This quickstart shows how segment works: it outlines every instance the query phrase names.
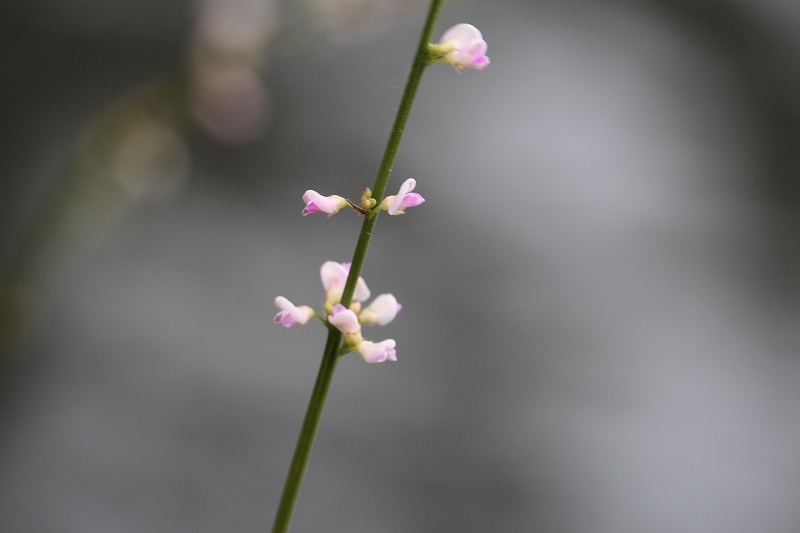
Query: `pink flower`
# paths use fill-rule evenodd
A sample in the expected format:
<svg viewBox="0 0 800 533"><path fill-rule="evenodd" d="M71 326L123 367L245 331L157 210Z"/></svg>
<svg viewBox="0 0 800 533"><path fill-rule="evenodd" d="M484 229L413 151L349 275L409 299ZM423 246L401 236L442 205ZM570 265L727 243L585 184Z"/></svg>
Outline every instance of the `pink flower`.
<svg viewBox="0 0 800 533"><path fill-rule="evenodd" d="M397 314L403 307L398 303L395 297L391 294L381 294L367 307L360 312L358 316L359 321L363 324L375 324L383 326L389 324L395 318Z"/></svg>
<svg viewBox="0 0 800 533"><path fill-rule="evenodd" d="M320 271L322 284L326 291L326 302L333 304L338 303L341 299L349 272L350 268L350 263L339 263L331 261L327 261L322 266ZM359 277L356 284L353 300L359 302L363 301L369 298L370 292L362 277Z"/></svg>
<svg viewBox="0 0 800 533"><path fill-rule="evenodd" d="M473 68L482 70L488 66L490 62L485 53L487 49L487 44L482 38L481 32L472 25L462 23L452 27L444 33L436 50L444 55L443 59L454 66L458 71L462 68Z"/></svg>
<svg viewBox="0 0 800 533"><path fill-rule="evenodd" d="M310 318L314 316L314 310L307 306L295 307L289 300L279 295L275 300L275 305L282 310L278 312L274 318L274 323L279 323L285 327L300 326L304 325Z"/></svg>
<svg viewBox="0 0 800 533"><path fill-rule="evenodd" d="M361 325L359 323L355 313L351 310L346 308L340 304L338 304L333 307L329 316L328 317L328 322L343 333L348 334L358 333L361 329Z"/></svg>
<svg viewBox="0 0 800 533"><path fill-rule="evenodd" d="M362 341L356 345L355 349L367 363L375 363L382 362L386 360L397 361L395 348L396 342L392 339L389 339L376 343L369 341Z"/></svg>
<svg viewBox="0 0 800 533"><path fill-rule="evenodd" d="M404 214L404 208L417 206L425 201L423 197L417 193L410 192L416 187L416 181L412 178L408 178L402 185L397 195L389 196L385 197L381 204L382 208L388 211L388 215L395 215Z"/></svg>
<svg viewBox="0 0 800 533"><path fill-rule="evenodd" d="M338 210L349 204L343 197L335 195L325 197L312 190L307 190L302 198L306 205L302 212L303 216L312 213L324 212L332 215L338 212Z"/></svg>

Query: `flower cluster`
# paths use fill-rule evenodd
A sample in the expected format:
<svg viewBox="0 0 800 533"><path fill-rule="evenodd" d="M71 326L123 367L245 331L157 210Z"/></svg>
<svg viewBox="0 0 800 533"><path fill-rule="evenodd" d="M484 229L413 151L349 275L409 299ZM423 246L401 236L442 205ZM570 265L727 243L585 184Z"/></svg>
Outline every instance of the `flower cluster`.
<svg viewBox="0 0 800 533"><path fill-rule="evenodd" d="M396 360L395 342L392 338L377 343L363 339L361 332L362 325L385 325L391 322L402 308L392 294L381 294L366 308L362 309L362 303L369 298L370 292L362 277L358 277L351 303L347 308L341 302L351 264L328 261L321 266L321 281L326 293L323 305L324 317L319 315L309 306L296 306L282 296L275 298L275 304L280 309L273 321L286 327L303 326L311 317L317 317L331 328L335 328L345 335L340 354L355 350L368 362L381 362L387 360ZM383 209L390 215L403 215L406 209L421 205L425 200L419 193L413 192L416 186L416 180L410 177L401 186L397 194L388 196L382 199L372 197L372 191L368 188L363 191L360 207L341 196L336 195L324 196L313 190L306 191L302 198L306 205L302 211L303 216L313 213L325 213L331 216L348 205L365 216L373 216ZM466 68L485 69L489 64L489 58L485 55L487 47L480 31L470 24L457 24L444 33L439 43L428 43L428 64L447 62L459 70Z"/></svg>
<svg viewBox="0 0 800 533"><path fill-rule="evenodd" d="M370 291L362 277L358 277L350 306L346 307L340 303L350 271L350 264L327 261L321 266L320 275L325 294L323 304L324 316L318 315L311 307L295 305L283 296L276 297L275 304L280 310L273 320L287 328L303 326L314 316L344 334L344 339L340 354L355 350L369 363L396 360L395 341L390 338L380 342L365 340L361 333L361 325L388 325L402 308L392 294L381 294L368 306L362 309L362 303L370 298ZM372 197L372 191L368 188L363 192L360 209L348 200L338 195L323 196L314 190L307 190L302 199L306 205L302 212L303 216L313 213L326 213L330 216L349 205L364 215L372 216L380 210L386 210L390 216L404 214L405 209L422 204L425 200L420 194L413 192L417 181L410 177L401 186L397 194L388 196L381 201Z"/></svg>
<svg viewBox="0 0 800 533"><path fill-rule="evenodd" d="M358 277L352 303L348 309L340 303L350 269L350 264L328 261L323 264L320 270L321 281L326 293L323 305L326 319L318 315L309 306L295 306L286 298L279 296L275 299L275 304L280 309L273 321L287 327L298 327L304 325L311 318L316 316L345 335L341 353L346 353L353 350L359 353L366 362L373 363L387 360L396 361L395 341L391 338L377 343L362 338L361 325L387 325L393 320L402 307L392 294L382 294L375 298L370 305L362 309L362 302L370 298L370 291L362 277Z"/></svg>
<svg viewBox="0 0 800 533"><path fill-rule="evenodd" d="M463 68L485 69L490 63L489 59L485 54L488 45L483 39L480 31L472 25L462 23L452 27L444 33L439 43L430 43L427 48L431 57L430 62L433 63L442 61L451 64L459 71Z"/></svg>

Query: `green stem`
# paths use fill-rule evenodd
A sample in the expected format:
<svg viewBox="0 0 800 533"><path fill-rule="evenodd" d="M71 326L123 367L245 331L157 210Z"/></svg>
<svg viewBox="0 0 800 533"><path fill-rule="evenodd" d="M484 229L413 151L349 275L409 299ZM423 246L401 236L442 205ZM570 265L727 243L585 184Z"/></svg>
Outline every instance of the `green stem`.
<svg viewBox="0 0 800 533"><path fill-rule="evenodd" d="M420 37L413 65L409 73L405 88L377 175L375 183L372 189L374 198L380 203L383 198L394 161L396 157L419 84L429 60L428 44L431 40L439 14L444 0L432 0L424 27ZM356 283L362 269L368 247L379 211L373 215L365 217L356 247L341 302L346 308L351 304Z"/></svg>
<svg viewBox="0 0 800 533"><path fill-rule="evenodd" d="M300 433L273 527L273 533L287 533L304 474L310 455L317 429L338 358L338 353L342 340L342 335L338 330L329 327L329 333L321 365ZM444 0L432 0L413 63L373 188L373 197L380 201L383 197L393 165L420 81L429 60L428 45L430 41ZM377 217L377 213L365 218L356 247L341 302L346 308L351 304L356 282L360 274Z"/></svg>
<svg viewBox="0 0 800 533"><path fill-rule="evenodd" d="M342 334L337 330L330 328L321 364L301 430L287 477L273 527L273 533L283 533L288 531L294 509L306 467L308 462L326 398L338 359L338 349L342 339Z"/></svg>

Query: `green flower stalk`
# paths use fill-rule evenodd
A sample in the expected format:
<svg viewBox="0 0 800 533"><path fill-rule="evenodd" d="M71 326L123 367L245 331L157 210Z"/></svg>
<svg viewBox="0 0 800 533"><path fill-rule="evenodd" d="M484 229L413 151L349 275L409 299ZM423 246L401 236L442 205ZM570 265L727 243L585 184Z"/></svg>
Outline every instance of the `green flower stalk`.
<svg viewBox="0 0 800 533"><path fill-rule="evenodd" d="M361 325L386 325L394 319L402 307L392 294L381 294L363 311L360 304L370 298L370 292L360 274L379 213L384 210L390 215L398 215L424 202L424 198L413 191L416 186L414 178L406 180L396 195L383 197L419 84L426 67L439 62L451 63L456 69L467 68L483 69L490 63L485 55L486 45L477 29L467 24L456 25L445 33L440 43L434 44L430 42L444 0L432 0L398 110L373 187L365 189L359 206L338 195L324 196L312 190L306 191L302 200L307 204L301 214L325 213L331 216L348 205L365 217L351 263L345 264L328 261L321 266L321 277L326 296L322 316L307 306L296 306L281 295L274 301L280 310L273 321L287 327L300 327L314 317L320 319L329 330L320 368L300 433L273 526L273 533L284 533L288 530L326 398L339 357L351 351L359 353L365 361L372 363L396 360L395 340L391 339L375 342L363 339Z"/></svg>

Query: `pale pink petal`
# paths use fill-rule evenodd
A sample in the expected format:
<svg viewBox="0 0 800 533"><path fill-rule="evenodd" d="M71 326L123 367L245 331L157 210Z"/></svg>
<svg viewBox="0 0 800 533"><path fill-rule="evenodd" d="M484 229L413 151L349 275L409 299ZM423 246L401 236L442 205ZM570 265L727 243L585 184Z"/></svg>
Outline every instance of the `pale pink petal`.
<svg viewBox="0 0 800 533"><path fill-rule="evenodd" d="M389 205L387 210L390 215L394 215L400 208L402 202L406 194L414 189L416 185L416 181L412 178L409 178L402 184L398 193L393 200Z"/></svg>
<svg viewBox="0 0 800 533"><path fill-rule="evenodd" d="M387 360L392 361L397 361L397 357L395 348L393 347L388 347L387 346L386 351Z"/></svg>
<svg viewBox="0 0 800 533"><path fill-rule="evenodd" d="M337 263L332 261L328 261L323 264L320 271L322 283L326 291L326 298L331 302L338 302L341 298L349 273L350 267L350 263ZM353 301L363 301L369 298L370 292L363 278L359 277L357 281L353 297Z"/></svg>
<svg viewBox="0 0 800 533"><path fill-rule="evenodd" d="M313 201L308 203L302 211L301 214L304 216L313 213L323 212L322 208L321 210Z"/></svg>
<svg viewBox="0 0 800 533"><path fill-rule="evenodd" d="M462 68L473 68L482 70L488 66L490 62L486 55L487 45L478 29L468 24L459 24L444 32L440 44L446 47L445 60L460 70Z"/></svg>
<svg viewBox="0 0 800 533"><path fill-rule="evenodd" d="M393 321L397 314L402 308L395 298L392 294L381 294L366 308L359 313L359 319L362 324L375 324L383 326L388 324Z"/></svg>
<svg viewBox="0 0 800 533"><path fill-rule="evenodd" d="M416 206L424 202L424 198L417 193L411 193L416 186L416 181L412 178L408 178L402 185L397 195L386 197L382 203L385 207L389 215L395 215L404 214L404 208Z"/></svg>
<svg viewBox="0 0 800 533"><path fill-rule="evenodd" d="M337 195L323 196L315 191L309 189L303 196L303 201L307 204L302 212L303 216L312 213L323 212L330 215L335 214L338 210L347 205L347 201L343 198Z"/></svg>
<svg viewBox="0 0 800 533"><path fill-rule="evenodd" d="M382 362L386 360L396 361L395 341L391 338L377 343L366 341L362 341L356 346L356 350L367 363L375 363Z"/></svg>
<svg viewBox="0 0 800 533"><path fill-rule="evenodd" d="M297 307L284 297L278 296L275 300L275 305L281 310L274 318L274 323L279 323L285 327L300 326L305 324L314 314L314 310L307 306L303 306Z"/></svg>
<svg viewBox="0 0 800 533"><path fill-rule="evenodd" d="M340 294L343 290L346 282L349 271L349 264L343 264L331 261L327 261L322 266L320 271L322 284L326 291L333 289Z"/></svg>
<svg viewBox="0 0 800 533"><path fill-rule="evenodd" d="M401 212L405 210L405 208L418 206L426 200L419 194L415 193L406 194L400 204L400 208L398 212Z"/></svg>
<svg viewBox="0 0 800 533"><path fill-rule="evenodd" d="M362 277L359 277L357 281L353 297L353 301L362 302L369 299L371 293Z"/></svg>
<svg viewBox="0 0 800 533"><path fill-rule="evenodd" d="M344 333L356 333L361 330L361 326L358 321L356 314L352 310L345 308L342 304L338 304L333 307L328 318L329 323Z"/></svg>
<svg viewBox="0 0 800 533"><path fill-rule="evenodd" d="M469 24L461 23L450 28L443 34L440 42L444 42L450 40L457 40L459 43L466 42L478 39L482 39L482 34L477 28Z"/></svg>

